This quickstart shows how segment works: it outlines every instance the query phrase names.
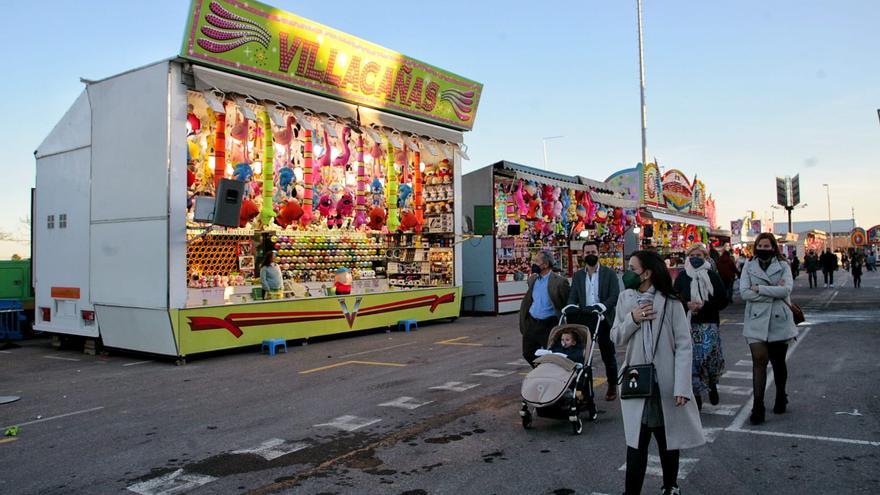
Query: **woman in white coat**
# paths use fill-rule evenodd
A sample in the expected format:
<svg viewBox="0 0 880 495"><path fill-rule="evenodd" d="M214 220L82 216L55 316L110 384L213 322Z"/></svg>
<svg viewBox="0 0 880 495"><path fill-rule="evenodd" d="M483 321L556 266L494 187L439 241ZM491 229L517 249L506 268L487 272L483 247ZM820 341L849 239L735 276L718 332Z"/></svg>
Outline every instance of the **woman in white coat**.
<svg viewBox="0 0 880 495"><path fill-rule="evenodd" d="M773 366L776 395L773 411L777 414L785 413L788 400L785 391L787 379L786 355L789 342L797 336L797 330L792 313L787 303L792 290L793 280L789 265L780 253L777 241L772 233L760 233L754 243L755 258L747 263L742 271L740 283L741 298L746 302L743 331L752 355L753 373L754 403L749 421L755 426L765 421L764 393L766 388L767 368L768 360Z"/></svg>
<svg viewBox="0 0 880 495"><path fill-rule="evenodd" d="M656 371L655 394L649 398L622 399L621 404L627 447L626 480L626 495L640 494L646 470L650 440L653 434L657 442L663 471L663 494L680 494L677 482L680 449L695 447L705 442L698 410L694 402L691 379L692 361L692 342L689 324L682 305L675 294L669 273L662 259L654 252L636 251L629 260L629 270L624 276L625 291L619 297L611 338L615 344L627 346L625 365L654 364Z"/></svg>

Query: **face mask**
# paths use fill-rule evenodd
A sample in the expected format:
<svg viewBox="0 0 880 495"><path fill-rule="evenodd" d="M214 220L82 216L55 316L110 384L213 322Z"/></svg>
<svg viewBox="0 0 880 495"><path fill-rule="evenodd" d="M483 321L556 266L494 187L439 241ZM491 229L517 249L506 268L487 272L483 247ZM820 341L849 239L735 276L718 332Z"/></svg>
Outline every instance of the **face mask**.
<svg viewBox="0 0 880 495"><path fill-rule="evenodd" d="M598 262L598 255L594 255L590 254L592 255L586 255L585 257L585 261L588 266L595 266Z"/></svg>
<svg viewBox="0 0 880 495"><path fill-rule="evenodd" d="M641 280L640 275L631 270L627 270L622 276L622 280L626 289L637 289L641 284Z"/></svg>
<svg viewBox="0 0 880 495"><path fill-rule="evenodd" d="M531 267L531 272L534 274L539 274L541 271L541 267L537 264L532 264Z"/></svg>
<svg viewBox="0 0 880 495"><path fill-rule="evenodd" d="M698 268L703 265L705 260L701 258L695 257L691 257L689 260L692 267L697 268Z"/></svg>
<svg viewBox="0 0 880 495"><path fill-rule="evenodd" d="M763 249L757 249L756 251L756 255L760 260L765 261L770 260L774 255L775 254L773 250Z"/></svg>

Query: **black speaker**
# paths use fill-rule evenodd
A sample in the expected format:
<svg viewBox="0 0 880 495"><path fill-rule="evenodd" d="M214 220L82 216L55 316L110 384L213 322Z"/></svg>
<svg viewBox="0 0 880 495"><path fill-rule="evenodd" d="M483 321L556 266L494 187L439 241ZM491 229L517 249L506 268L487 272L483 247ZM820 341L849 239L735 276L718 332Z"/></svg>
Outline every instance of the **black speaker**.
<svg viewBox="0 0 880 495"><path fill-rule="evenodd" d="M245 183L240 181L225 179L220 180L217 191L213 224L228 227L238 227L240 211L243 197Z"/></svg>
<svg viewBox="0 0 880 495"><path fill-rule="evenodd" d="M518 223L514 223L516 224L509 224L507 227L507 235L512 236L516 236L520 235L521 230L520 228L520 224Z"/></svg>

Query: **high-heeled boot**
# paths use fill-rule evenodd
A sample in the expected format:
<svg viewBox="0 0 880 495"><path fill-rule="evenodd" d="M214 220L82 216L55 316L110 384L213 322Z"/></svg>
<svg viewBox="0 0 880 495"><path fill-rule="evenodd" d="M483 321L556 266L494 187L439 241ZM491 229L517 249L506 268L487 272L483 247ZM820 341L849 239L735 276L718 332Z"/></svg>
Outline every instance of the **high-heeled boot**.
<svg viewBox="0 0 880 495"><path fill-rule="evenodd" d="M753 425L758 425L762 424L765 420L765 409L763 404L755 404L752 409L750 417L750 423Z"/></svg>
<svg viewBox="0 0 880 495"><path fill-rule="evenodd" d="M786 407L788 402L787 395L783 391L777 394L774 405L773 410L774 414L782 414L786 412Z"/></svg>

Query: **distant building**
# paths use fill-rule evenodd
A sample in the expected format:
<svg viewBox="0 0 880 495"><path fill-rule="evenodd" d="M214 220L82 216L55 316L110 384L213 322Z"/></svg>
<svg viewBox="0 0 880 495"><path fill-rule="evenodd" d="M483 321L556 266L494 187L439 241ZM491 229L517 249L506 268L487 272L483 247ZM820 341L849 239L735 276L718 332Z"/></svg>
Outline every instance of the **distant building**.
<svg viewBox="0 0 880 495"><path fill-rule="evenodd" d="M814 230L822 231L827 233L829 224L827 220L813 220L811 221L798 221L792 222L792 230L796 233L802 233ZM842 219L838 220L832 220L831 224L831 228L835 236L842 235L849 235L851 231L856 226L854 219ZM788 233L788 226L787 222L774 222L774 232L778 235L784 235Z"/></svg>

